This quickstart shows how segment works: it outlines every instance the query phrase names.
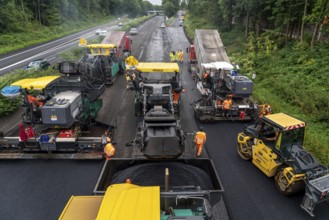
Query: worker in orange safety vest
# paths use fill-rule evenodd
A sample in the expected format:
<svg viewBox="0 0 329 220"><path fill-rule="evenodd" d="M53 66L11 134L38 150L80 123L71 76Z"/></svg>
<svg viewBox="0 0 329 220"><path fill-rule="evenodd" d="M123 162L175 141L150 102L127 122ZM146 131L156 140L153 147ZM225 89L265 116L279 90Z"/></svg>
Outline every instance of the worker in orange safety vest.
<svg viewBox="0 0 329 220"><path fill-rule="evenodd" d="M184 89L182 87L178 87L178 88L173 89L172 94L173 100L173 104L177 105L178 103L179 105L179 99L182 92L184 93Z"/></svg>
<svg viewBox="0 0 329 220"><path fill-rule="evenodd" d="M105 159L108 160L110 160L110 158L114 157L115 151L115 149L112 143L111 142L111 138L107 138L107 142L109 142L105 145L104 150Z"/></svg>
<svg viewBox="0 0 329 220"><path fill-rule="evenodd" d="M183 51L181 50L179 50L178 54L180 63L183 63Z"/></svg>
<svg viewBox="0 0 329 220"><path fill-rule="evenodd" d="M261 117L265 115L270 115L272 110L270 105L267 103L265 105L261 105L260 116Z"/></svg>
<svg viewBox="0 0 329 220"><path fill-rule="evenodd" d="M198 158L200 156L202 152L203 146L205 144L206 140L206 133L202 130L204 130L203 127L200 127L200 130L197 132L196 133L194 140L196 146L197 154Z"/></svg>
<svg viewBox="0 0 329 220"><path fill-rule="evenodd" d="M230 95L229 94L222 104L224 112L224 116L227 117L229 112L231 108L232 102L232 96Z"/></svg>

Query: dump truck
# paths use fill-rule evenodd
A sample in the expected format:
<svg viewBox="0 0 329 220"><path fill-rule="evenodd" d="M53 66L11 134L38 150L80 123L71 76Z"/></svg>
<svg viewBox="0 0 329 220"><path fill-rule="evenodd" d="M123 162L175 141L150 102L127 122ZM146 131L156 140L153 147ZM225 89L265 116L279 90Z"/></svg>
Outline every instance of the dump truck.
<svg viewBox="0 0 329 220"><path fill-rule="evenodd" d="M305 189L305 194L301 206L309 215L314 216L313 212L316 204L329 200L329 168L319 163L313 155L306 151L303 147L305 136L306 123L289 115L282 113L267 115L260 118L258 123L249 126L245 128L244 132L239 133L237 139L237 151L243 160L251 160L253 164L261 170L267 177L274 177L274 181L277 188L283 195L291 195L301 190Z"/></svg>
<svg viewBox="0 0 329 220"><path fill-rule="evenodd" d="M190 69L197 83L197 87L203 98L199 100L195 100L193 107L196 118L205 122L209 121L228 120L253 120L257 113L257 106L253 101L251 97L253 90L253 82L246 76L239 73L238 66L234 66L231 64L219 34L217 30L213 30L195 29L194 44L187 48L188 56L190 60ZM223 101L231 96L232 102L228 115L224 115ZM193 61L194 56L198 62Z"/></svg>
<svg viewBox="0 0 329 220"><path fill-rule="evenodd" d="M221 182L211 160L207 159L173 160L166 160L156 161L152 160L118 159L115 158L105 162L105 163L95 187L93 196L72 196L65 207L59 219L128 219L172 220L177 219L214 220L225 219L229 219L227 213L222 197L223 189Z"/></svg>

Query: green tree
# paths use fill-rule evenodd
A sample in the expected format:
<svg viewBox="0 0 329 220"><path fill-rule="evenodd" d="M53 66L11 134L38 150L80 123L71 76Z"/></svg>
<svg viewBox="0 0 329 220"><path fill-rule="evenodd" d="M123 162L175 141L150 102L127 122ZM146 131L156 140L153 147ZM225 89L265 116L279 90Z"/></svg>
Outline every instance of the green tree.
<svg viewBox="0 0 329 220"><path fill-rule="evenodd" d="M172 16L176 15L176 14L179 9L179 1L175 0L162 0L162 4L164 12L168 17L172 17Z"/></svg>

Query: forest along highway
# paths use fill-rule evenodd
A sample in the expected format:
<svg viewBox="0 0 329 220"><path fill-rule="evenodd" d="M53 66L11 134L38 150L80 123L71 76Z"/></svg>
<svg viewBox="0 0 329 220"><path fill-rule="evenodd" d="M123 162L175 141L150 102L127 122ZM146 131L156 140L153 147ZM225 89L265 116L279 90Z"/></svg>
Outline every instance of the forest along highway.
<svg viewBox="0 0 329 220"><path fill-rule="evenodd" d="M86 195L92 192L104 161L35 160L5 161L3 159L0 163L0 182L1 186L0 201L0 209L1 219L57 219L71 195ZM208 154L215 164L217 171L225 189L224 196L225 204L232 219L315 219L308 216L299 206L302 199L303 193L292 197L286 197L277 192L273 179L267 179L259 170L255 169L251 163L241 160L236 152L236 135L244 129L244 123L226 121L210 124L202 124L207 134L207 143L202 155L204 158ZM125 89L125 79L123 75L119 75L113 85L106 90L102 97L104 102L103 108L98 115L104 122L117 125L116 135L117 147L116 157L130 157L132 149L123 146L134 138L136 128L140 118L136 118L134 114L134 91ZM139 35L133 36L132 52L135 57L141 61L169 61L169 51L174 50L185 49L189 44L182 28L175 23L174 27L164 28L159 27L163 18L157 17L145 23L139 29ZM198 99L200 95L192 79L187 70L187 63L180 64L181 72L181 81L186 91L182 94L181 121L183 129L187 132L197 131L198 124L194 119L192 108L190 104L194 99ZM315 210L316 219L328 219L329 213L328 204L319 204ZM186 62L187 56L185 52L184 57Z"/></svg>
<svg viewBox="0 0 329 220"><path fill-rule="evenodd" d="M52 65L58 61L57 53L73 47L78 45L78 40L82 37L89 39L95 38L95 30L101 28L108 30L115 30L120 28L116 25L117 21L115 19L114 21L83 31L55 40L37 45L24 49L22 49L5 54L0 55L0 76L8 72L18 68L25 68L31 61L36 59L47 58Z"/></svg>

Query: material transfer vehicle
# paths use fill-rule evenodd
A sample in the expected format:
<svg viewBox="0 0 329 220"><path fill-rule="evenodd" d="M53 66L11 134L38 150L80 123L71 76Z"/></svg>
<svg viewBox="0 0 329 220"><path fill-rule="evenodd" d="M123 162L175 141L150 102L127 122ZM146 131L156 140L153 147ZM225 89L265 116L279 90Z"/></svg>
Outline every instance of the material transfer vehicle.
<svg viewBox="0 0 329 220"><path fill-rule="evenodd" d="M316 204L329 200L329 168L320 164L313 155L308 152L303 148L305 133L306 123L289 115L281 113L269 115L261 117L258 123L245 128L244 132L239 133L237 140L238 141L237 150L242 159L247 160L252 160L252 163L262 171L267 177L274 177L275 184L278 190L284 195L290 195L299 191L305 189L305 194L301 206L309 215L314 216L313 212Z"/></svg>

